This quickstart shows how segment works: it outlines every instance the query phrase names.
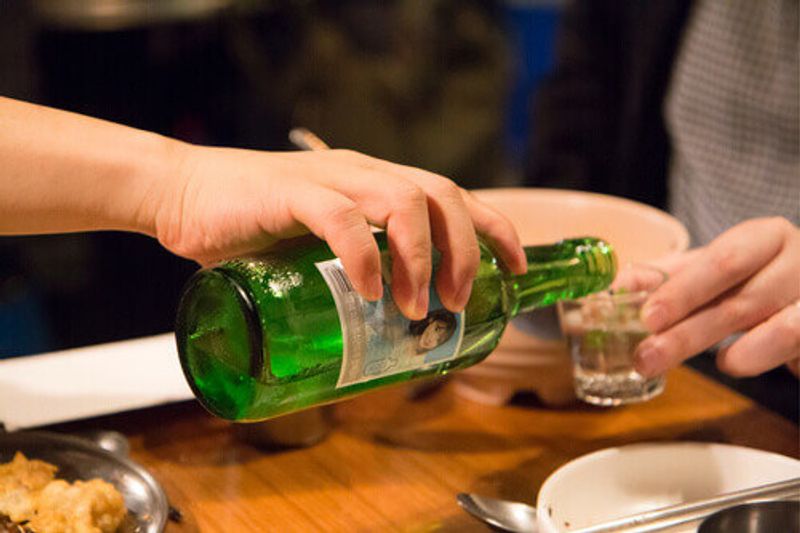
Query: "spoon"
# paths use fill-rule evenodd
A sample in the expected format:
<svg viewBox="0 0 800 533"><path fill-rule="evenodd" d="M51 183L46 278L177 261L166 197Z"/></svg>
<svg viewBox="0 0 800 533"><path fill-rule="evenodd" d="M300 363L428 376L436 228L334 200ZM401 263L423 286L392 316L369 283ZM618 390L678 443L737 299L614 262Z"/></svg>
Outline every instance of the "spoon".
<svg viewBox="0 0 800 533"><path fill-rule="evenodd" d="M582 533L608 533L657 531L684 524L701 521L716 512L729 507L758 500L773 500L796 499L800 494L800 477L776 482L714 496L700 500L687 502L626 516L576 530ZM464 510L493 527L512 532L538 533L538 529L535 508L524 503L508 501L465 493L459 493L456 500Z"/></svg>
<svg viewBox="0 0 800 533"><path fill-rule="evenodd" d="M466 493L459 493L456 500L464 510L478 519L494 527L505 531L519 533L536 533L538 529L536 508L527 504L497 499L489 497Z"/></svg>

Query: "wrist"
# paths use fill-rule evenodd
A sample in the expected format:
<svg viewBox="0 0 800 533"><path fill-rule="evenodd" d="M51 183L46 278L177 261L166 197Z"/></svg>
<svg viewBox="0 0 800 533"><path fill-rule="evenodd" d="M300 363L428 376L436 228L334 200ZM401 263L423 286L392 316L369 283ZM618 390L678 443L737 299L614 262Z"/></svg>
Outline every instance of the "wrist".
<svg viewBox="0 0 800 533"><path fill-rule="evenodd" d="M181 190L173 182L179 182L182 153L186 151L187 144L148 132L85 116L0 97L0 163L0 234L31 234L102 230L118 230L133 231L155 236L158 208L169 190Z"/></svg>
<svg viewBox="0 0 800 533"><path fill-rule="evenodd" d="M142 140L142 151L139 156L131 159L131 166L126 171L127 186L119 189L119 215L120 229L136 232L158 238L158 220L166 204L174 200L175 196L181 188L180 182L182 174L180 170L186 157L186 153L191 146L181 141L150 133L142 132L147 138Z"/></svg>

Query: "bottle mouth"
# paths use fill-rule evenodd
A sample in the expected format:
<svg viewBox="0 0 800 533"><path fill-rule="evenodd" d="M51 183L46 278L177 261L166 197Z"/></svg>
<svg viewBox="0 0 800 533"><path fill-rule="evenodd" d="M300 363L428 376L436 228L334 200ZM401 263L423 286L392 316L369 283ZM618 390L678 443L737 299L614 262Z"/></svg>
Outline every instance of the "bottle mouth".
<svg viewBox="0 0 800 533"><path fill-rule="evenodd" d="M261 371L262 330L255 305L241 284L227 273L218 269L204 269L195 274L188 282L178 307L176 326L177 347L183 372L190 387L201 404L214 415L231 420L239 420L245 418L255 392L256 380Z"/></svg>

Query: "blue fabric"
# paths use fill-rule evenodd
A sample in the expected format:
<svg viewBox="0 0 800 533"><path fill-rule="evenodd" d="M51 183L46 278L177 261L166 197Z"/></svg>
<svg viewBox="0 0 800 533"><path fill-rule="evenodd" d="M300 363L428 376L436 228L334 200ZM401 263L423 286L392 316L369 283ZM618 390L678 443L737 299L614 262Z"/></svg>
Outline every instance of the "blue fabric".
<svg viewBox="0 0 800 533"><path fill-rule="evenodd" d="M514 165L521 166L536 119L531 114L531 102L540 81L553 67L555 52L555 40L561 9L556 5L525 6L519 5L507 5L505 9L505 19L510 41L511 55L513 62L512 81L507 110L505 141L509 156Z"/></svg>
<svg viewBox="0 0 800 533"><path fill-rule="evenodd" d="M0 301L0 359L43 352L50 350L50 338L44 317L42 305L39 299L33 291L27 290L21 290Z"/></svg>

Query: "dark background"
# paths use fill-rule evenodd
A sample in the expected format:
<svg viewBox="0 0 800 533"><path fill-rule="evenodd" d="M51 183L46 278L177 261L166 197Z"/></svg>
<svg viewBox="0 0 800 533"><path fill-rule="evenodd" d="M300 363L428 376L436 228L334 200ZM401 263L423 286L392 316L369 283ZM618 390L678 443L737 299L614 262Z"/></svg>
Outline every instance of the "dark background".
<svg viewBox="0 0 800 533"><path fill-rule="evenodd" d="M349 148L445 174L468 188L524 184L523 168L537 120L533 106L541 78L552 68L556 33L565 3L557 0L500 1L484 0L224 0L184 3L193 8L164 15L156 7L165 2L150 2L144 16L134 11L115 17L93 16L88 10L70 11L71 0L0 0L0 91L2 95L83 113L197 143L277 150L291 149L286 136L292 126L307 126L333 146ZM0 238L0 358L56 350L171 331L179 290L198 266L167 253L153 239L125 233L105 232L69 235ZM711 354L695 358L691 364L797 421L797 382L784 368L750 380L731 380L716 373ZM142 2L119 0L122 7ZM566 186L556 180L545 185ZM664 197L650 202L662 206Z"/></svg>
<svg viewBox="0 0 800 533"><path fill-rule="evenodd" d="M549 65L558 7L553 2L517 7L499 2L474 0L418 2L349 0L220 2L220 9L187 8L184 14L161 16L154 1L143 18L134 11L119 17L94 16L86 9L76 14L68 9L73 2L33 1L0 1L0 94L118 122L196 143L277 150L289 149L286 132L294 125L308 126L333 146L351 148L395 161L420 166L451 176L466 187L483 187L516 182L529 127L526 107L537 78ZM150 238L122 233L100 233L0 239L0 353L6 356L48 351L163 332L172 328L178 293L196 265L165 252ZM120 0L121 7L142 3Z"/></svg>

